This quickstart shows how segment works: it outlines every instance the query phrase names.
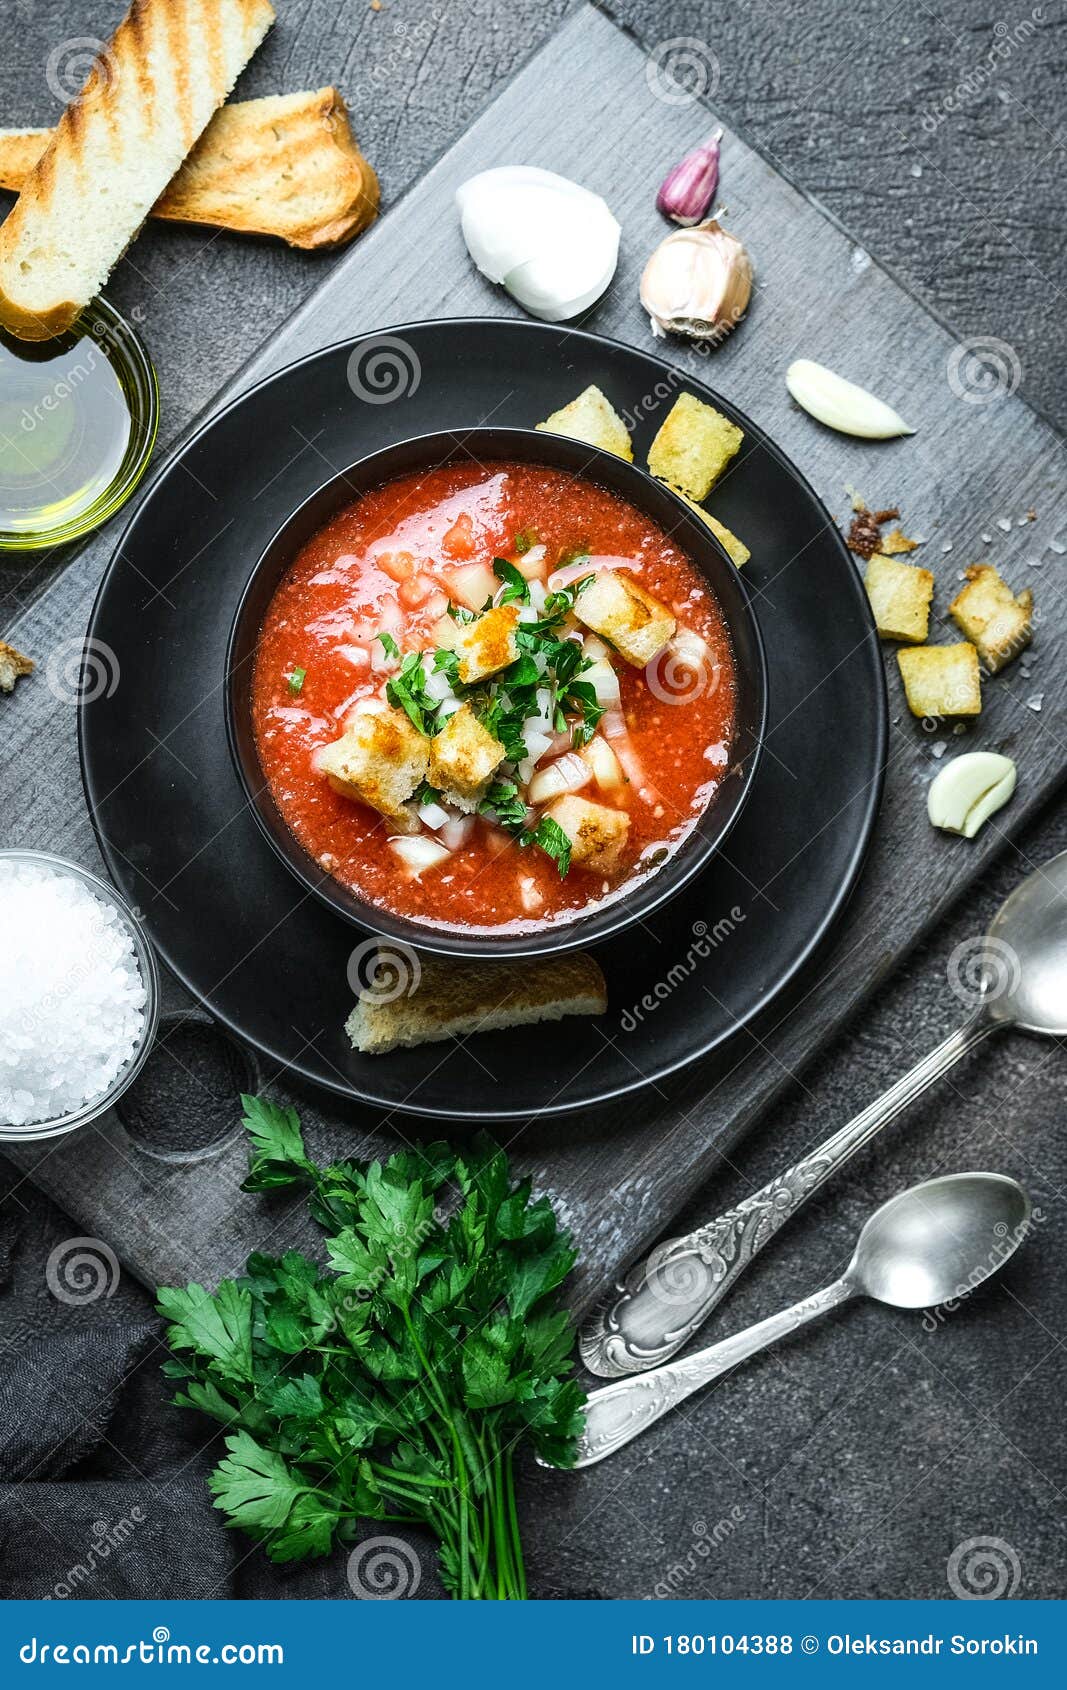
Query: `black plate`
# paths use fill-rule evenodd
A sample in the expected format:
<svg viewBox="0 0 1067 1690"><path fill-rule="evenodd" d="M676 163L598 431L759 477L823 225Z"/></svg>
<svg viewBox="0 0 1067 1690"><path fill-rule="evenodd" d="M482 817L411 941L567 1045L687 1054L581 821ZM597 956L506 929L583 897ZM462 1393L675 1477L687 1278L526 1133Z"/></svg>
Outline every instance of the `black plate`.
<svg viewBox="0 0 1067 1690"><path fill-rule="evenodd" d="M714 512L752 547L746 574L769 660L769 716L765 750L747 808L714 864L649 921L596 949L609 983L610 1015L365 1058L352 1051L342 1028L351 1004L352 929L297 886L258 832L229 757L224 716L225 652L235 606L256 559L287 514L330 475L369 452L411 435L486 423L526 427L595 382L621 410L635 415L635 459L640 464L678 386L678 373L651 355L590 335L510 319L436 321L384 331L319 352L279 372L230 404L188 441L157 478L128 527L98 595L88 634L105 649L117 686L86 690L79 722L83 780L101 848L116 882L139 909L165 963L223 1024L281 1065L344 1096L422 1114L499 1119L589 1106L662 1077L722 1043L784 987L816 947L853 889L880 801L888 732L883 670L864 588L832 520L802 476L743 413L695 380L683 383L733 417L746 433L741 456L714 495Z"/></svg>

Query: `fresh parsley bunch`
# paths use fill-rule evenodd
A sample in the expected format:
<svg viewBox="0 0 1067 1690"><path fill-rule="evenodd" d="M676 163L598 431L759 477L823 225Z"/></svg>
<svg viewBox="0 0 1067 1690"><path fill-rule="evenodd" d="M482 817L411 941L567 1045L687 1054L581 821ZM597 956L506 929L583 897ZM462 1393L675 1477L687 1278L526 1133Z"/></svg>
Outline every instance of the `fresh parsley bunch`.
<svg viewBox="0 0 1067 1690"><path fill-rule="evenodd" d="M482 1135L460 1153L439 1142L368 1166L345 1161L321 1168L308 1158L296 1112L245 1095L245 1124L254 1148L245 1190L263 1192L300 1184L308 1186L310 1212L326 1232L326 1268L294 1250L276 1258L253 1253L242 1279L223 1281L215 1294L196 1284L157 1293L173 1356L163 1371L179 1384L175 1402L204 1411L227 1428L227 1452L208 1480L219 1508L279 1563L319 1555L356 1538L360 1518L422 1524L437 1534L444 1583L459 1598L521 1599L527 1595L514 1486L514 1455L525 1439L544 1459L563 1467L572 1462L585 1399L572 1374L573 1323L556 1296L576 1255L545 1197L531 1202L529 1182L513 1184L504 1152Z"/></svg>

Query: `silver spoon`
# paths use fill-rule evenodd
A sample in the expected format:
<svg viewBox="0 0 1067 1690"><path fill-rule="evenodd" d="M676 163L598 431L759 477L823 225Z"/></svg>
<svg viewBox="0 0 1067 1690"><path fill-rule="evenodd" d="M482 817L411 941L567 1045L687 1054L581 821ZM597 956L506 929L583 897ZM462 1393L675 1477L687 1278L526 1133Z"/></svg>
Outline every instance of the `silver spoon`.
<svg viewBox="0 0 1067 1690"><path fill-rule="evenodd" d="M989 1034L1010 1027L1045 1036L1067 1036L1067 851L1032 872L1005 900L978 948L960 947L949 967L976 979L978 1004L971 1018L871 1105L815 1150L736 1206L686 1236L667 1241L636 1267L585 1323L578 1342L583 1363L592 1373L611 1378L636 1373L663 1362L685 1345L749 1264L809 1197L912 1102Z"/></svg>
<svg viewBox="0 0 1067 1690"><path fill-rule="evenodd" d="M587 1400L585 1429L579 1441L576 1468L595 1464L630 1442L691 1394L762 1349L853 1297L865 1295L896 1308L926 1308L964 1295L993 1274L1017 1250L1029 1227L1030 1202L1023 1188L1011 1178L989 1173L966 1173L937 1178L902 1192L878 1209L862 1228L852 1260L841 1279L789 1308L691 1356L598 1389Z"/></svg>

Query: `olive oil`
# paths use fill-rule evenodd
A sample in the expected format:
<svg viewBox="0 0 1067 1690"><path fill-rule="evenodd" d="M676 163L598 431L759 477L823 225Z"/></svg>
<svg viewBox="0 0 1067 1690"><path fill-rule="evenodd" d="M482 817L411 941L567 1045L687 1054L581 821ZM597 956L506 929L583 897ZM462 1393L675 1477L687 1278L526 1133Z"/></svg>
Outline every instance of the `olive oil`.
<svg viewBox="0 0 1067 1690"><path fill-rule="evenodd" d="M123 501L142 474L155 436L157 406L151 367L132 330L113 309L99 300L71 333L44 343L25 343L0 332L0 549L54 545L91 529Z"/></svg>

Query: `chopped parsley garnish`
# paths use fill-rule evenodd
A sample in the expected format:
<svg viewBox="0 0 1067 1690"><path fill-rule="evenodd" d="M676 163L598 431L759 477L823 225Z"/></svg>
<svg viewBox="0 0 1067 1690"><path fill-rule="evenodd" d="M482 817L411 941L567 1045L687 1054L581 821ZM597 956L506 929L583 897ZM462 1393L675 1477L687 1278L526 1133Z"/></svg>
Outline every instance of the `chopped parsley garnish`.
<svg viewBox="0 0 1067 1690"><path fill-rule="evenodd" d="M306 669L302 667L294 667L288 675L288 691L295 696L301 692L306 676Z"/></svg>
<svg viewBox="0 0 1067 1690"><path fill-rule="evenodd" d="M544 815L534 829L525 831L519 838L520 845L535 844L550 857L555 860L560 877L564 878L569 870L572 846L572 842L556 821L550 817Z"/></svg>
<svg viewBox="0 0 1067 1690"><path fill-rule="evenodd" d="M504 590L500 597L499 604L504 605L514 602L526 604L530 601L529 583L518 569L506 559L497 556L493 561L493 572L504 584Z"/></svg>
<svg viewBox="0 0 1067 1690"><path fill-rule="evenodd" d="M517 554L522 555L528 552L536 542L536 537L527 531L522 531L517 534L514 541L514 549Z"/></svg>
<svg viewBox="0 0 1067 1690"><path fill-rule="evenodd" d="M476 613L450 601L446 608L446 613L450 619L461 625L467 625L476 620Z"/></svg>
<svg viewBox="0 0 1067 1690"><path fill-rule="evenodd" d="M489 817L508 830L524 829L526 818L526 806L519 793L518 787L514 783L498 782L491 785L485 797L479 805L479 812Z"/></svg>
<svg viewBox="0 0 1067 1690"><path fill-rule="evenodd" d="M400 671L387 682L386 693L388 701L405 712L419 732L429 736L437 731L436 715L438 704L428 697L426 690L426 675L421 651L407 653L402 659Z"/></svg>
<svg viewBox="0 0 1067 1690"><path fill-rule="evenodd" d="M394 637L386 631L381 631L376 636L387 656L394 661L399 661L401 655L399 647Z"/></svg>
<svg viewBox="0 0 1067 1690"><path fill-rule="evenodd" d="M427 805L433 803L439 803L442 795L440 791L424 780L418 787L412 797L411 802L418 806Z"/></svg>

